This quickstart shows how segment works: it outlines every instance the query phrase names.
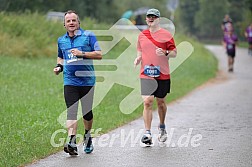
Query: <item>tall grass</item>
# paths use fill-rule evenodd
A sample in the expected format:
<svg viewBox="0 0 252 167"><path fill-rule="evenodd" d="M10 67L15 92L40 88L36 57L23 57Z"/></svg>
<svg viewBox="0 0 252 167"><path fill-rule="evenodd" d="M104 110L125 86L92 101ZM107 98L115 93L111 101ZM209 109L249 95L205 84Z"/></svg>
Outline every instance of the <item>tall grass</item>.
<svg viewBox="0 0 252 167"><path fill-rule="evenodd" d="M56 44L57 38L65 32L61 22L48 22L43 15L36 14L24 15L16 16L18 15L0 13L0 18L0 87L0 105L1 119L0 124L1 128L0 157L0 166L16 166L29 163L35 160L46 156L63 149L51 147L50 140L52 135L57 129L62 129L61 125L57 122L57 118L65 108L63 97L63 89L62 76L55 76L52 71L55 65L57 48ZM184 95L202 83L215 76L217 65L215 58L200 44L193 40L177 34L176 39L177 44L184 40L188 40L194 45L194 52L176 71L172 73L172 92L167 99L167 103ZM132 89L115 83L100 105L94 109L94 129L102 127L102 134L141 116L143 107L139 106L132 114L123 114L119 109L119 103ZM129 44L127 40L123 40L109 53L112 57L120 54ZM93 29L96 24L93 20L85 20L85 29ZM55 142L60 138L65 138L67 134L62 133L56 136ZM79 126L78 130L78 134L83 134L83 126ZM104 25L100 25L99 28L104 27Z"/></svg>
<svg viewBox="0 0 252 167"><path fill-rule="evenodd" d="M46 57L54 56L57 52L57 46L56 44L57 38L65 33L65 29L63 27L63 22L57 21L47 20L46 17L37 13L31 14L22 14L18 15L10 13L5 13L1 12L0 15L0 55L9 55L19 57L41 57L48 56ZM88 18L84 19L81 23L85 29L105 28L105 25L102 24L98 26L95 21Z"/></svg>
<svg viewBox="0 0 252 167"><path fill-rule="evenodd" d="M0 13L0 32L1 36L0 41L0 49L2 55L14 55L18 57L37 57L42 55L45 56L51 56L54 52L56 46L54 41L56 41L59 34L63 32L59 22L54 22L46 20L45 17L35 13L35 14L26 15L24 14L19 15L11 14Z"/></svg>

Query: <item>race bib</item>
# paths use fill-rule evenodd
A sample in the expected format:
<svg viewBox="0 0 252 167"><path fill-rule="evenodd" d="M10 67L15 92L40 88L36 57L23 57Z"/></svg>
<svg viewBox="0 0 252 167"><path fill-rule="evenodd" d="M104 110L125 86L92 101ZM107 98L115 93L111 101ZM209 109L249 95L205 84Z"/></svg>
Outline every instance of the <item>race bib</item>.
<svg viewBox="0 0 252 167"><path fill-rule="evenodd" d="M79 58L76 56L75 56L71 53L71 49L70 49L66 51L67 57L67 61L65 62L70 63L75 62L79 60L83 60L83 58Z"/></svg>
<svg viewBox="0 0 252 167"><path fill-rule="evenodd" d="M228 44L227 47L229 49L233 49L233 45L232 44Z"/></svg>
<svg viewBox="0 0 252 167"><path fill-rule="evenodd" d="M249 35L247 36L252 37L252 32L249 32Z"/></svg>
<svg viewBox="0 0 252 167"><path fill-rule="evenodd" d="M153 66L145 65L144 68L144 74L150 77L159 77L160 75L160 66Z"/></svg>

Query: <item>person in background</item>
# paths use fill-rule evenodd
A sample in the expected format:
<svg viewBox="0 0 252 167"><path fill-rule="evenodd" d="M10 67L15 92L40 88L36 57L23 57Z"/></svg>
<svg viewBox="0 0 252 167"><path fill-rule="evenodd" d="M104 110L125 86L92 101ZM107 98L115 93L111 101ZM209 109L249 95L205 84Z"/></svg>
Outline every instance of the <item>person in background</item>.
<svg viewBox="0 0 252 167"><path fill-rule="evenodd" d="M145 24L143 20L142 21L142 16L141 15L137 15L135 21L136 21L136 25L144 25Z"/></svg>
<svg viewBox="0 0 252 167"><path fill-rule="evenodd" d="M237 36L232 32L234 31L227 31L227 32L223 38L223 46L225 47L228 58L228 70L229 72L233 72L234 68L234 61L236 54L236 48L238 40Z"/></svg>
<svg viewBox="0 0 252 167"><path fill-rule="evenodd" d="M248 54L252 56L252 22L246 29L244 33L244 34L247 39L249 47L248 48Z"/></svg>
<svg viewBox="0 0 252 167"><path fill-rule="evenodd" d="M144 105L143 116L144 120L145 132L141 140L141 142L144 146L148 146L152 145L151 125L152 119L152 109L155 98L157 103L160 122L158 127L159 131L159 135L158 138L160 142L165 142L167 139L167 135L165 123L167 108L165 101L166 96L170 91L170 80L169 59L176 57L176 48L174 40L171 34L166 30L160 27L160 14L159 10L155 9L149 9L146 14L146 22L148 26L148 29L144 30L140 33L138 37L137 52L137 57L134 61L134 65L136 66L141 63L140 73L141 89L141 93L143 100Z"/></svg>
<svg viewBox="0 0 252 167"><path fill-rule="evenodd" d="M228 14L226 14L222 22L221 26L222 32L223 30L224 35L229 31L234 31L233 27L233 23L232 20Z"/></svg>
<svg viewBox="0 0 252 167"><path fill-rule="evenodd" d="M101 50L95 36L92 32L87 31L80 28L80 20L78 15L74 10L70 10L65 13L64 20L64 26L67 32L62 36L58 38L58 49L57 66L53 70L56 75L63 72L64 88L64 95L65 101L67 108L67 119L66 123L68 131L69 140L64 147L64 151L72 155L78 155L78 152L76 144L77 120L78 103L81 102L83 119L84 126L85 130L84 135L84 142L83 144L85 153L90 153L93 151L93 147L92 140L90 132L92 127L93 119L92 106L93 102L95 79L93 63L93 59L102 59L102 55Z"/></svg>

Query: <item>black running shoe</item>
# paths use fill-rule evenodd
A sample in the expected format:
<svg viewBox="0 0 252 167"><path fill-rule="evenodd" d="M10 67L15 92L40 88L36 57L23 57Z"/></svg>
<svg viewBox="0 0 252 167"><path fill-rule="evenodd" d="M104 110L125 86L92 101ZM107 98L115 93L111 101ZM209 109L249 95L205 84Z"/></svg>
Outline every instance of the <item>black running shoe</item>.
<svg viewBox="0 0 252 167"><path fill-rule="evenodd" d="M66 153L69 153L69 155L78 155L77 147L76 144L72 143L67 143L66 145L65 143L64 150Z"/></svg>

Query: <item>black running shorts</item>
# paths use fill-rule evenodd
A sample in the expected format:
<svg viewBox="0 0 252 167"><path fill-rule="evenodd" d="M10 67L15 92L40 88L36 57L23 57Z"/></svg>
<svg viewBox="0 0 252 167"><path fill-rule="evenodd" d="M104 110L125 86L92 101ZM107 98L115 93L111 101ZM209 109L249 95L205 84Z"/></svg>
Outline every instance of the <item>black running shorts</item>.
<svg viewBox="0 0 252 167"><path fill-rule="evenodd" d="M170 79L166 80L147 79L145 79L141 78L141 95L144 96L148 96L155 95L153 96L159 98L163 98L168 94L166 93L170 93L170 87L171 83Z"/></svg>
<svg viewBox="0 0 252 167"><path fill-rule="evenodd" d="M227 55L233 58L235 57L235 50L227 50Z"/></svg>
<svg viewBox="0 0 252 167"><path fill-rule="evenodd" d="M81 102L82 110L82 114L83 116L87 114L88 112L92 112L92 108L94 92L94 87L92 86L77 86L65 85L64 88L64 95L65 101L67 108L67 120L77 120L77 115L79 99Z"/></svg>

